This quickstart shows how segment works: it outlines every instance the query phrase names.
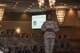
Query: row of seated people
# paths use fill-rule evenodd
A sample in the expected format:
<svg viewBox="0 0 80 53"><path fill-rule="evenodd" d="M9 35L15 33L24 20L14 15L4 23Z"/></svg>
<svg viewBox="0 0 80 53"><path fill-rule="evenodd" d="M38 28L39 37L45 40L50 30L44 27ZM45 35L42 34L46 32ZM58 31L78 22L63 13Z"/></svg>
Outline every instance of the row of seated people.
<svg viewBox="0 0 80 53"><path fill-rule="evenodd" d="M3 33L2 31L0 36L0 46L2 48L2 50L4 50L5 53L5 48L9 49L7 50L7 53L44 53L44 44L43 44L43 39L41 35L41 38L39 39L39 37L38 38L34 38L34 37L37 37L35 36L36 34L32 34L27 36L27 37L25 33L22 33L22 34L16 34L16 35L14 35L15 33L12 33L11 36L9 34ZM56 38L56 41L55 41L55 47L54 47L56 50L55 51L59 48L61 49L62 48L62 49L68 49L70 46L69 42L65 34L63 37L62 36L59 36ZM31 35L33 35L32 37ZM38 41L38 39L40 40ZM17 36L17 35L19 35ZM42 34L41 34L42 35ZM30 37L29 36L30 36ZM41 38L42 38L42 39ZM8 51L9 50L9 51Z"/></svg>
<svg viewBox="0 0 80 53"><path fill-rule="evenodd" d="M17 42L17 40L13 41L10 42L13 44L9 44L10 41L8 40L9 41L5 42L7 40L5 39L4 38L6 37L2 38L5 40L3 41L4 43L2 43L4 44L0 43L1 49L2 47L4 52L5 51L6 53L5 49L7 48L8 50L7 51L9 53L44 53L44 45L42 41L42 43L40 42L36 42L32 43L29 41L25 41L27 40L21 41L20 38ZM70 46L68 40L65 40L65 37L63 41L63 38L58 37L61 39L56 39L55 44L55 46L53 50L54 51L56 51L58 49L65 49L66 50L70 48ZM12 39L11 37L12 41L14 38ZM30 38L30 40L31 40L31 39ZM15 43L15 41L16 41L16 42ZM33 41L32 40L32 42L33 42ZM25 42L25 43L24 44L24 42ZM27 44L27 42L28 42L28 43ZM55 50L55 49L56 49L56 50Z"/></svg>
<svg viewBox="0 0 80 53"><path fill-rule="evenodd" d="M43 34L41 33L35 34L37 33L28 33L24 32L26 33L21 33L19 34L15 32L7 32L4 31L0 32L0 37L7 37L5 36L12 37L14 36L19 37L43 37Z"/></svg>
<svg viewBox="0 0 80 53"><path fill-rule="evenodd" d="M10 32L10 31L9 32L2 32L0 33L0 47L1 49L4 53L37 53L37 52L39 53L40 51L39 50L43 50L42 48L40 49L40 47L43 47L43 46L40 46L41 44L39 43L41 41L41 42L43 42L40 40L40 41L38 41L39 38L36 38L36 37L41 37L36 35L38 35L33 33L32 34L22 33L21 34L18 34L16 32ZM44 52L41 52L41 53L44 53ZM42 36L41 36L42 37ZM39 45L39 46L38 46ZM37 48L38 48L38 49ZM39 51L39 52L38 51Z"/></svg>
<svg viewBox="0 0 80 53"><path fill-rule="evenodd" d="M13 46L9 47L1 47L0 50L1 50L5 53L44 53L44 46L40 43L36 43L38 44L26 46L16 47L11 47Z"/></svg>
<svg viewBox="0 0 80 53"><path fill-rule="evenodd" d="M72 49L72 45L67 37L67 35L58 35L58 37L56 38L54 50L55 53L73 53Z"/></svg>

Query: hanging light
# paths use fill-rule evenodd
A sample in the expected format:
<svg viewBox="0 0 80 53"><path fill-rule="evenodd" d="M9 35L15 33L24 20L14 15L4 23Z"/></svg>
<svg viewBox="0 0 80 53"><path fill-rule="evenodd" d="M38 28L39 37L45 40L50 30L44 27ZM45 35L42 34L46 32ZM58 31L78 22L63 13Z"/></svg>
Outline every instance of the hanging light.
<svg viewBox="0 0 80 53"><path fill-rule="evenodd" d="M49 0L49 5L51 9L53 6L55 6L55 4L56 0ZM44 6L44 4L45 0L38 0L38 3L40 8Z"/></svg>
<svg viewBox="0 0 80 53"><path fill-rule="evenodd" d="M46 0L38 0L38 3L40 8L44 6L44 1Z"/></svg>
<svg viewBox="0 0 80 53"><path fill-rule="evenodd" d="M66 12L65 9L59 9L61 8L57 9L56 8L56 12L57 18L59 23L62 23L64 21L64 17Z"/></svg>
<svg viewBox="0 0 80 53"><path fill-rule="evenodd" d="M51 9L53 6L55 6L55 4L56 0L49 0L49 5Z"/></svg>
<svg viewBox="0 0 80 53"><path fill-rule="evenodd" d="M3 4L0 4L0 20L1 22L3 17L4 11L4 7L7 5Z"/></svg>
<svg viewBox="0 0 80 53"><path fill-rule="evenodd" d="M0 8L0 21L2 21L3 16L4 12L4 8Z"/></svg>

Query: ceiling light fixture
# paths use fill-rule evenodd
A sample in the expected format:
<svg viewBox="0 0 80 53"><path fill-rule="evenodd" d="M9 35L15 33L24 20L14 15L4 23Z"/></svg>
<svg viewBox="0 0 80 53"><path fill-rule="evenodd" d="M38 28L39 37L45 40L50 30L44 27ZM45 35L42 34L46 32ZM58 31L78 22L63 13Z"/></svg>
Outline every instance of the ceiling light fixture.
<svg viewBox="0 0 80 53"><path fill-rule="evenodd" d="M0 4L0 20L1 22L3 17L4 11L4 7L7 5L3 4Z"/></svg>
<svg viewBox="0 0 80 53"><path fill-rule="evenodd" d="M56 9L56 13L59 24L60 23L61 25L64 20L64 18L66 11L66 10L61 8L57 8L59 9Z"/></svg>
<svg viewBox="0 0 80 53"><path fill-rule="evenodd" d="M2 21L3 16L4 12L4 8L0 8L0 21Z"/></svg>
<svg viewBox="0 0 80 53"><path fill-rule="evenodd" d="M55 4L56 0L49 0L49 5L51 9L53 6L55 6Z"/></svg>
<svg viewBox="0 0 80 53"><path fill-rule="evenodd" d="M44 1L46 0L38 0L39 8L43 7L44 5Z"/></svg>
<svg viewBox="0 0 80 53"><path fill-rule="evenodd" d="M51 9L53 6L55 6L55 4L56 0L49 0L49 5ZM38 3L40 8L44 6L44 1L46 0L38 0Z"/></svg>

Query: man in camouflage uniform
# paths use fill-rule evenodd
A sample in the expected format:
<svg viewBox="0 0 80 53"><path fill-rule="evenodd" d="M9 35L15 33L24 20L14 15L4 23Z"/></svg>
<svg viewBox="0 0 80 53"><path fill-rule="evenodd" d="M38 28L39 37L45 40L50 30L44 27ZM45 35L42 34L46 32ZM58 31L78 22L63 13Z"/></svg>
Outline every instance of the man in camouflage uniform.
<svg viewBox="0 0 80 53"><path fill-rule="evenodd" d="M54 32L58 31L59 29L57 23L58 22L52 21L52 19L51 15L48 15L48 20L45 22L43 24L41 28L41 31L45 32L44 33L44 41L45 49L45 53L52 53L53 49L53 48L55 41L56 36Z"/></svg>

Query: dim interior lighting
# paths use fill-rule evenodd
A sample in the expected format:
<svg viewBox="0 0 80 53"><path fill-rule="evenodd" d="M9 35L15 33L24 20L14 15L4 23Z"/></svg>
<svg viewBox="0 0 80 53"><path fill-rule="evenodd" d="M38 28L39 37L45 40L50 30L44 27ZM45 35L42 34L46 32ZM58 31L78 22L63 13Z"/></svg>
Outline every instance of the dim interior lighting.
<svg viewBox="0 0 80 53"><path fill-rule="evenodd" d="M0 21L2 21L3 16L4 12L4 8L0 8Z"/></svg>
<svg viewBox="0 0 80 53"><path fill-rule="evenodd" d="M70 7L69 14L73 14L73 9L71 8Z"/></svg>
<svg viewBox="0 0 80 53"><path fill-rule="evenodd" d="M38 0L38 3L40 8L44 6L44 1L46 0Z"/></svg>
<svg viewBox="0 0 80 53"><path fill-rule="evenodd" d="M55 6L55 4L56 0L49 0L49 5L51 9L53 6ZM38 0L38 3L40 8L44 6L44 4L45 0Z"/></svg>
<svg viewBox="0 0 80 53"><path fill-rule="evenodd" d="M61 8L57 9L56 8L56 13L58 21L60 24L64 21L64 18L66 11L65 9L59 9Z"/></svg>
<svg viewBox="0 0 80 53"><path fill-rule="evenodd" d="M49 5L51 9L53 6L55 6L55 4L56 0L49 0Z"/></svg>
<svg viewBox="0 0 80 53"><path fill-rule="evenodd" d="M20 34L20 30L21 32L20 28L16 28L16 33Z"/></svg>
<svg viewBox="0 0 80 53"><path fill-rule="evenodd" d="M4 11L4 7L7 5L3 4L0 4L0 20L1 22L3 17Z"/></svg>

